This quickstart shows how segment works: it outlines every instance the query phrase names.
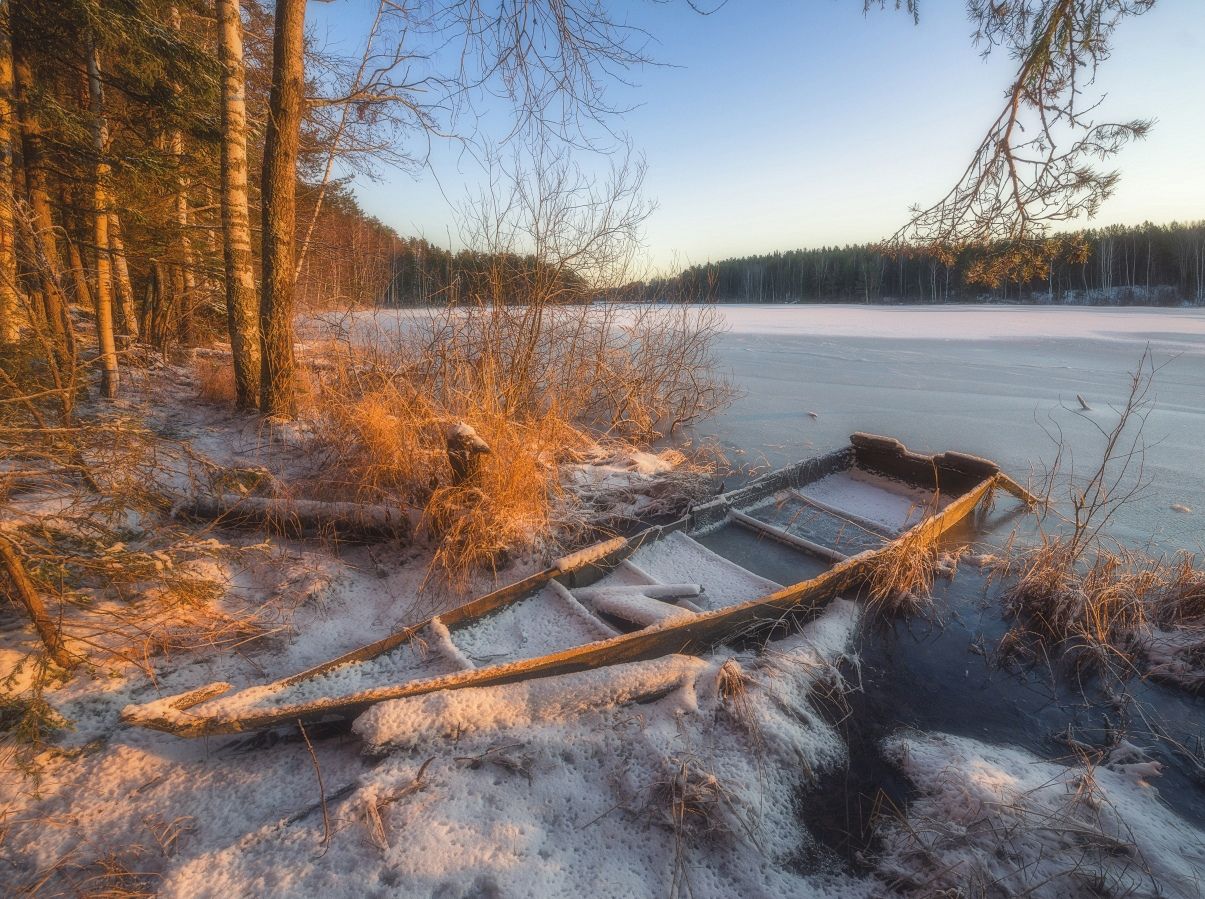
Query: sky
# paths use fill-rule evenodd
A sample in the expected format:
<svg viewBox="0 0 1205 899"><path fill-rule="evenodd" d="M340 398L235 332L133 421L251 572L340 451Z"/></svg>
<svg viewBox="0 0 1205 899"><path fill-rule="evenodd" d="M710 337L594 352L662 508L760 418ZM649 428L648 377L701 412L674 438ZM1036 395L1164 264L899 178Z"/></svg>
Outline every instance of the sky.
<svg viewBox="0 0 1205 899"><path fill-rule="evenodd" d="M922 4L920 24L891 9L863 14L861 0L733 0L703 16L682 1L617 0L609 5L620 19L649 33L646 51L658 64L634 69L608 89L609 104L624 111L611 123L647 161L644 195L657 206L644 226L644 257L654 270L669 271L715 259L791 249L872 241L888 236L906 220L912 203L932 203L951 186L999 110L1014 64L1001 52L982 59L961 0L931 0ZM1205 0L1160 0L1147 15L1125 20L1115 34L1114 51L1091 90L1106 97L1100 115L1116 122L1143 117L1158 120L1149 139L1127 148L1109 164L1122 171L1122 184L1091 225L1205 219ZM405 235L422 236L442 246L462 247L455 209L485 184L486 172L455 142L413 135L410 149L428 159L418 170L381 169L374 178L358 177L353 186L363 208ZM338 52L353 53L367 33L377 0L336 0L309 4L308 21L313 40ZM505 132L511 116L504 101L484 97L478 102L486 132ZM584 167L598 169L601 160L583 156Z"/></svg>

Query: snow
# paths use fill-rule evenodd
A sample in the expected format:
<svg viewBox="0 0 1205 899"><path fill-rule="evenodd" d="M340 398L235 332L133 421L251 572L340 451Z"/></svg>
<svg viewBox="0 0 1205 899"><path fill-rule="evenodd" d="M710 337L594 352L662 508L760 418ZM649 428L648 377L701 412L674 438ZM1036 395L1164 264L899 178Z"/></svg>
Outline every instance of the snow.
<svg viewBox="0 0 1205 899"><path fill-rule="evenodd" d="M480 667L539 656L609 637L611 633L576 603L569 601L554 587L547 586L531 596L510 605L477 621L452 631L451 640L476 667Z"/></svg>
<svg viewBox="0 0 1205 899"><path fill-rule="evenodd" d="M1140 351L1149 334L1166 334L1166 341L1196 354L1205 353L1205 317L1199 309L1159 309L1137 308L1115 309L989 305L892 306L853 304L763 305L721 304L714 307L734 335L760 335L875 339L971 341L1044 338L1104 340L1132 344Z"/></svg>
<svg viewBox="0 0 1205 899"><path fill-rule="evenodd" d="M716 306L732 329L719 338L715 353L742 395L732 406L698 428L699 435L717 440L733 460L773 468L847 445L850 434L859 431L891 435L916 452L962 451L991 459L1022 482L1042 475L1057 451L1047 432L1055 422L1083 465L1099 450L1099 426L1108 427L1126 395L1132 371L1149 340L1161 370L1156 383L1157 400L1146 422L1144 472L1151 485L1143 502L1129 504L1113 523L1119 537L1143 545L1154 536L1161 547L1196 549L1200 540L1201 518L1171 511L1172 503L1205 509L1205 483L1200 474L1200 448L1205 442L1205 309L1100 309L1011 306L866 307L846 305L746 307ZM1093 409L1081 416L1063 409L1079 410L1078 393Z"/></svg>
<svg viewBox="0 0 1205 899"><path fill-rule="evenodd" d="M205 707L206 714L229 715L243 714L265 709L345 695L385 684L434 677L473 667L449 639L441 621L437 618L412 641L405 643L394 651L364 662L343 664L320 675L285 686L253 686L232 695L211 700Z"/></svg>
<svg viewBox="0 0 1205 899"><path fill-rule="evenodd" d="M934 493L860 469L854 468L837 472L803 486L800 491L805 496L838 508L858 517L898 531L919 521L934 503ZM949 497L939 497L936 504L939 510L949 503Z"/></svg>
<svg viewBox="0 0 1205 899"><path fill-rule="evenodd" d="M560 572L565 573L577 570L586 566L625 546L627 541L621 537L616 537L609 540L593 544L563 556L554 561L553 566Z"/></svg>
<svg viewBox="0 0 1205 899"><path fill-rule="evenodd" d="M1193 625L1183 627L1155 628L1135 634L1135 639L1147 661L1146 675L1156 679L1179 684L1191 690L1199 689L1205 685L1205 623L1198 622Z"/></svg>
<svg viewBox="0 0 1205 899"><path fill-rule="evenodd" d="M1163 804L1149 780L1159 768L1141 760L1135 747L1123 745L1101 764L1068 766L1041 760L1020 749L987 745L971 739L940 734L907 734L888 739L883 749L922 794L910 804L906 822L889 823L883 830L883 851L876 861L879 873L913 895L932 895L943 890L996 891L1001 895L1027 895L1037 899L1110 895L1199 897L1205 893L1205 835L1181 820Z"/></svg>
<svg viewBox="0 0 1205 899"><path fill-rule="evenodd" d="M596 610L643 627L669 622L679 622L690 619L695 614L638 588L616 587L579 591L577 596ZM654 591L656 587L650 587L648 591ZM689 595L698 596L697 592Z"/></svg>
<svg viewBox="0 0 1205 899"><path fill-rule="evenodd" d="M852 603L837 602L822 618L763 658L742 656L739 662L748 681L747 705L728 705L717 693L717 672L724 659L670 657L548 679L400 699L370 708L355 724L356 732L386 757L345 781L327 775L328 795L347 782L351 789L330 805L332 833L325 847L320 813L291 823L277 819L253 828L228 827L226 839L187 845L164 873L161 896L293 895L354 896L534 896L661 897L676 891L701 898L730 896L861 897L873 895L874 883L833 873L800 873L792 858L812 840L801 826L796 805L800 787L838 766L845 756L840 738L811 708L806 696L814 683L835 677L833 666L849 641L857 609ZM678 789L705 807L707 819L675 825L670 803Z"/></svg>
<svg viewBox="0 0 1205 899"><path fill-rule="evenodd" d="M674 531L658 541L643 546L630 557L631 564L658 582L671 584L698 583L703 587L703 593L695 602L708 610L725 607L761 597L781 589L781 585L756 575L716 554L682 532Z"/></svg>
<svg viewBox="0 0 1205 899"><path fill-rule="evenodd" d="M711 665L696 657L672 655L648 661L617 665L553 678L539 679L506 685L459 689L394 700L375 705L356 720L354 730L371 751L419 748L434 740L477 737L548 721L570 721L590 712L682 690L681 701L691 706L696 678Z"/></svg>

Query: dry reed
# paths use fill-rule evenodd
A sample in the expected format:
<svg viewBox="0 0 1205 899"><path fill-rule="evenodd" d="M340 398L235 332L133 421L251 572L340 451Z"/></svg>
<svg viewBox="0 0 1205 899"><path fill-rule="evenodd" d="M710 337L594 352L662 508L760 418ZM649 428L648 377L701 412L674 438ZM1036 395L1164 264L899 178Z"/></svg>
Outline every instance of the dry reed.
<svg viewBox="0 0 1205 899"><path fill-rule="evenodd" d="M231 405L235 402L236 396L234 373L231 360L227 358L215 358L207 356L197 356L194 365L198 398L206 402L222 405Z"/></svg>
<svg viewBox="0 0 1205 899"><path fill-rule="evenodd" d="M605 447L627 452L713 411L731 395L726 384L711 372L710 348L717 331L715 318L679 311L622 313L612 307L579 306L545 308L490 306L439 310L417 315L390 334L376 333L333 346L314 375L312 424L324 462L321 489L332 498L401 505L419 511L420 530L436 541L434 568L461 584L472 570L497 566L512 552L545 552L580 538L593 524L598 499L568 490L562 467L606 455ZM458 482L448 461L447 430L466 422L490 448L469 479ZM700 478L679 479L660 507L682 506L696 492Z"/></svg>
<svg viewBox="0 0 1205 899"><path fill-rule="evenodd" d="M908 617L931 611L933 607L932 591L935 577L942 565L942 555L939 551L939 540L923 528L914 528L888 545L870 560L866 586L867 594L867 613L874 619L886 619L898 616Z"/></svg>
<svg viewBox="0 0 1205 899"><path fill-rule="evenodd" d="M1176 654L1181 683L1200 682L1205 664L1205 572L1195 554L1181 552L1169 560L1126 548L1095 545L1091 555L1069 560L1072 549L1065 539L1052 538L1029 550L1006 553L991 562L992 575L1008 579L1009 585L1003 592L1007 610L1019 620L1008 641L1012 647L1022 647L1035 640L1063 649L1073 648L1082 652L1081 662L1122 675L1136 671L1143 657L1152 662L1154 642L1161 632L1175 632L1179 637L1173 646L1164 645L1161 652Z"/></svg>

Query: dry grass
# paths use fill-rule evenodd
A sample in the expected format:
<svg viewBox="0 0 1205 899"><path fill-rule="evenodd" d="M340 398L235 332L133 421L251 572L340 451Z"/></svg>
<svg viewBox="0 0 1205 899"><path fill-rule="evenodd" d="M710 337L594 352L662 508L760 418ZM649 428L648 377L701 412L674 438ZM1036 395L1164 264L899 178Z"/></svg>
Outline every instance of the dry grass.
<svg viewBox="0 0 1205 899"><path fill-rule="evenodd" d="M329 347L322 367L313 372L312 425L324 459L321 490L331 498L400 505L420 511L420 530L436 542L434 569L461 584L472 571L496 566L512 552L549 552L580 537L592 526L597 497L579 495L566 488L563 466L645 446L663 434L711 412L731 396L726 384L710 373L710 346L717 332L715 319L673 310L657 315L642 310L625 317L611 307L582 306L545 308L492 306L442 310L401 325L398 331ZM490 448L471 479L458 484L448 461L446 435L450 426L466 422ZM701 478L679 478L659 504L664 509L689 501Z"/></svg>
<svg viewBox="0 0 1205 899"><path fill-rule="evenodd" d="M1081 662L1122 675L1138 670L1138 661L1149 654L1150 638L1158 630L1178 632L1181 638L1179 652L1200 657L1182 659L1199 672L1205 665L1205 571L1195 553L1180 553L1169 559L1119 547L1106 548L1097 543L1091 555L1072 556L1074 550L1066 539L1052 538L1029 550L1006 552L991 562L992 575L1009 580L1004 595L1007 610L1019 619L1008 640L1011 647L1027 647L1036 640L1053 648L1081 650Z"/></svg>
<svg viewBox="0 0 1205 899"><path fill-rule="evenodd" d="M942 555L939 551L939 540L922 529L914 528L876 554L870 563L867 581L867 613L875 618L884 619L900 616L912 616L932 611L933 607L932 590L935 577L942 565Z"/></svg>
<svg viewBox="0 0 1205 899"><path fill-rule="evenodd" d="M661 823L668 827L674 842L673 870L669 892L670 897L694 895L689 876L689 848L716 836L735 833L739 829L752 839L753 832L738 805L738 799L695 757L685 756L667 759L663 776L652 784L652 799L650 805Z"/></svg>
<svg viewBox="0 0 1205 899"><path fill-rule="evenodd" d="M194 363L198 398L206 402L223 405L233 405L236 399L236 391L233 367L230 359L197 356Z"/></svg>
<svg viewBox="0 0 1205 899"><path fill-rule="evenodd" d="M1160 576L1154 618L1162 626L1205 626L1205 567L1195 553L1182 552L1160 568Z"/></svg>

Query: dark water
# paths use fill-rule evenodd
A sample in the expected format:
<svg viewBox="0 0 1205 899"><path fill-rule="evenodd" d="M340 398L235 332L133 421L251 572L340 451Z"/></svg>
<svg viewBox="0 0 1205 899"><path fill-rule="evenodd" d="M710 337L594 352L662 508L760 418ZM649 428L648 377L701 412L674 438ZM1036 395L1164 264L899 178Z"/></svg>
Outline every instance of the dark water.
<svg viewBox="0 0 1205 899"><path fill-rule="evenodd" d="M925 338L914 328L894 336L890 328L833 330L834 309L814 313L802 307L772 328L736 313L717 350L741 395L723 414L699 429L725 446L735 464L765 469L844 445L857 430L895 436L917 451L961 450L991 458L1020 480L1045 471L1057 450L1048 432L1061 433L1075 456L1071 466L1081 476L1099 460L1103 429L1111 428L1148 340L1158 367L1143 432L1145 489L1116 516L1111 532L1123 541L1169 553L1205 544L1205 356L1199 312L1168 311L1165 327L1117 331L1128 319L1112 310L1051 311L1032 336L1027 334L1029 310L990 310L991 321L1008 326L1007 339L993 339L990 327L962 335L941 309L919 310L940 334ZM1042 758L1073 760L1067 738L1092 746L1108 746L1120 733L1166 766L1154 784L1167 804L1198 827L1205 825L1205 698L1137 678L1106 683L1077 671L1070 658L1005 659L999 649L1009 625L1002 610L999 584L989 583L983 572L963 563L954 582L938 582L935 595L938 621L911 620L886 627L865 625L857 638L861 672L846 672L860 686L828 709L850 746L850 767L799 804L810 828L825 846L849 861L866 845L874 812L907 805L910 786L878 755L880 739L901 727L942 732L1025 748ZM784 583L814 574L807 562L792 576L790 553L748 534L722 532L708 544L753 571ZM1033 531L1033 519L1006 516L1011 503L1000 501L992 518L951 538L1000 543L1016 526ZM818 314L818 327L809 334L808 316Z"/></svg>
<svg viewBox="0 0 1205 899"><path fill-rule="evenodd" d="M905 808L911 794L909 785L879 753L881 739L903 727L953 734L992 743L1019 746L1042 758L1076 761L1071 744L1104 749L1124 737L1164 764L1164 775L1153 783L1166 803L1186 820L1205 829L1205 698L1136 678L1103 680L1078 668L1067 658L1007 657L1000 648L1009 625L1002 612L1001 587L976 566L963 563L954 579L937 581L934 618L864 623L855 642L861 665L845 672L854 689L820 705L848 743L850 757L847 769L825 779L817 791L800 798L801 815L822 846L856 866L859 853L870 845L875 815ZM769 540L732 527L705 537L707 546L757 573L784 584L813 576L822 565ZM947 537L951 547L973 543L979 552L1018 529L1032 528L1032 519L1011 502L999 501L993 511L966 523Z"/></svg>

